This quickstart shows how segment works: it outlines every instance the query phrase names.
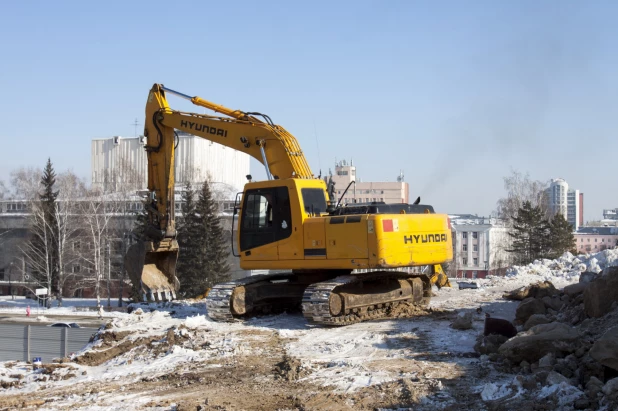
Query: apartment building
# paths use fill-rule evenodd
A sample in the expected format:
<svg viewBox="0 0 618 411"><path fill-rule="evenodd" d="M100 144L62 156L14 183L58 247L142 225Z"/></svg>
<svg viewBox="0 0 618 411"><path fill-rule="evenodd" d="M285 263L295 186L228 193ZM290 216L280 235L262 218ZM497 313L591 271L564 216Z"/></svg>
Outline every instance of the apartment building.
<svg viewBox="0 0 618 411"><path fill-rule="evenodd" d="M618 244L618 227L581 227L574 234L576 245L577 253L593 253L616 247Z"/></svg>
<svg viewBox="0 0 618 411"><path fill-rule="evenodd" d="M451 220L453 243L453 260L449 266L449 276L459 278L484 278L489 275L504 275L506 268L510 266L510 254L506 251L510 246L512 241L508 233L508 229L503 220L493 218L479 217L475 215L462 214L450 216Z"/></svg>
<svg viewBox="0 0 618 411"><path fill-rule="evenodd" d="M556 179L552 179L549 187L546 191L549 202L549 206L553 214L562 214L565 218L573 227L576 230L583 225L583 194L579 190L570 188L567 182L564 179L558 178Z"/></svg>

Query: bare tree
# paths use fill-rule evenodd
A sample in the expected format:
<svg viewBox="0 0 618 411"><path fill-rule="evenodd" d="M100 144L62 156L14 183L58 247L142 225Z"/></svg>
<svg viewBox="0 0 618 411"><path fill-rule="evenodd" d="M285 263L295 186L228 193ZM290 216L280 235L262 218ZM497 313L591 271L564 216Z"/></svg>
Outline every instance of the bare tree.
<svg viewBox="0 0 618 411"><path fill-rule="evenodd" d="M501 218L510 223L517 214L517 212L522 206L525 201L530 201L533 207L539 206L545 215L549 217L550 213L546 191L548 187L548 183L530 179L529 174L523 174L516 170L512 170L511 175L504 178L504 187L507 192L507 196L498 200L495 213L497 217Z"/></svg>
<svg viewBox="0 0 618 411"><path fill-rule="evenodd" d="M109 257L106 262L109 248L110 232L112 228L112 220L117 212L117 202L109 200L108 196L96 191L90 193L86 200L80 202L81 207L80 214L82 219L83 229L83 237L87 245L80 250L81 259L90 275L84 278L85 284L94 287L95 295L97 302L97 307L101 309L101 286L106 278L106 271L109 272Z"/></svg>
<svg viewBox="0 0 618 411"><path fill-rule="evenodd" d="M55 209L55 220L58 228L54 231L58 237L56 244L57 249L56 253L58 260L58 272L56 281L58 306L62 306L62 302L63 296L67 282L72 282L81 270L80 259L80 250L81 246L80 235L82 228L80 225L81 221L79 214L79 200L85 195L86 191L85 185L83 181L73 173L69 171L58 176L57 182L59 190L59 194Z"/></svg>
<svg viewBox="0 0 618 411"><path fill-rule="evenodd" d="M28 271L35 283L51 292L52 288L54 268L52 264L51 256L54 252L55 244L54 238L51 234L53 230L49 225L45 217L45 213L40 203L32 201L30 208L30 239L23 244L19 248L23 255L24 262L22 274L26 275ZM51 305L48 298L47 306Z"/></svg>
<svg viewBox="0 0 618 411"><path fill-rule="evenodd" d="M0 200L3 200L8 193L8 190L3 180L0 180Z"/></svg>
<svg viewBox="0 0 618 411"><path fill-rule="evenodd" d="M33 201L38 198L40 189L40 184L42 172L41 168L27 167L22 167L10 173L10 182L12 190L9 194L12 198L20 199L29 201Z"/></svg>

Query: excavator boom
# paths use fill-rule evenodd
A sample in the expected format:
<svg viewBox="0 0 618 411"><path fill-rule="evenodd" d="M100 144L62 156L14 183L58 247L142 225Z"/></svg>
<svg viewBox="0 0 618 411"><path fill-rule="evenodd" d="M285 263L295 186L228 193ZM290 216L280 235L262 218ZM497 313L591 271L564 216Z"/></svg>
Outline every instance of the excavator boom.
<svg viewBox="0 0 618 411"><path fill-rule="evenodd" d="M192 97L155 83L149 93L146 106L144 135L147 139L145 146L148 162L148 188L150 195L145 206L149 219L145 241L130 248L125 259L133 285L142 284L134 291L144 300L166 300L174 298L179 285L175 270L178 253L174 213L174 169L176 137L175 130L181 130L248 154L265 165L269 179L295 178L300 179L315 179L295 137L282 127L273 123L267 115L233 110L198 97ZM219 117L171 110L167 101L166 92L188 100L197 105L227 116ZM145 261L142 265L134 261Z"/></svg>

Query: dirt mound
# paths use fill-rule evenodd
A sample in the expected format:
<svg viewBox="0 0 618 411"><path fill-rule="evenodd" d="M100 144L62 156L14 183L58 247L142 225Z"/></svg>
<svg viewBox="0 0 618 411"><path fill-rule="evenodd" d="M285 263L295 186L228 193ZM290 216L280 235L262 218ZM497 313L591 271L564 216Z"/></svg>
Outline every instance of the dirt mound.
<svg viewBox="0 0 618 411"><path fill-rule="evenodd" d="M100 351L93 351L95 350L88 351L81 355L75 358L75 362L79 364L91 366L97 366L109 360L127 352L136 347L149 344L153 341L161 339L158 337L150 337L148 338L142 338L132 341L126 341L121 343L106 350Z"/></svg>
<svg viewBox="0 0 618 411"><path fill-rule="evenodd" d="M282 361L275 365L275 375L285 380L290 381L295 381L302 377L307 373L303 371L301 362L298 359L285 355Z"/></svg>

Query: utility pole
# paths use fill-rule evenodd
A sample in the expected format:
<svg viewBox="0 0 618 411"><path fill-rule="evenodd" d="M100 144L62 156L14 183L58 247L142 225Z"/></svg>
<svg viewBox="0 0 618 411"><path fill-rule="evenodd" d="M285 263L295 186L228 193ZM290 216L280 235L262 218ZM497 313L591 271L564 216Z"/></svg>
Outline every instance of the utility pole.
<svg viewBox="0 0 618 411"><path fill-rule="evenodd" d="M132 125L134 126L134 137L138 138L137 137L137 128L139 124L138 121L137 117Z"/></svg>

